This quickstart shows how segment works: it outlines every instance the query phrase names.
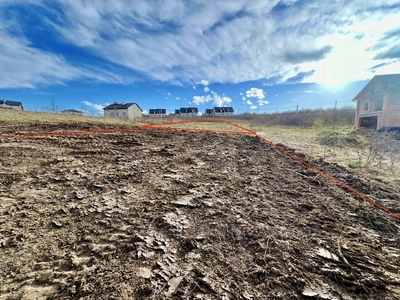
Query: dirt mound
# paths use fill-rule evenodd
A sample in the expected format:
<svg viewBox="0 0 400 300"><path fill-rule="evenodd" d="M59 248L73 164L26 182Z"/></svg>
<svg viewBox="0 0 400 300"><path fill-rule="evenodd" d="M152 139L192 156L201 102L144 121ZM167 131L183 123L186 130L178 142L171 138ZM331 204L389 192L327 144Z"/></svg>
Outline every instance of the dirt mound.
<svg viewBox="0 0 400 300"><path fill-rule="evenodd" d="M0 299L276 299L400 299L399 221L391 217L254 137L174 131L143 130L139 131L1 141L0 163ZM387 202L392 210L399 213L399 190L353 176L344 169L320 161L316 163L327 172L344 179L375 199Z"/></svg>

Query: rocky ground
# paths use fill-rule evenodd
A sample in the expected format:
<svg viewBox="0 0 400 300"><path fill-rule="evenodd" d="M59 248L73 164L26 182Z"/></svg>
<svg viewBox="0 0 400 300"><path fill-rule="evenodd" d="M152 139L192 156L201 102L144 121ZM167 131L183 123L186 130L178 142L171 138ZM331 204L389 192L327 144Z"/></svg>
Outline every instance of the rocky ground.
<svg viewBox="0 0 400 300"><path fill-rule="evenodd" d="M45 137L26 139L1 139L1 135L88 129L89 124L51 125L32 124L27 126L1 124L0 143L0 299L381 299L400 299L400 221L324 178L315 172L254 137L211 133L199 133L151 129L136 131ZM358 178L341 167L297 154L332 175L383 204L396 213L400 214L400 189L381 182Z"/></svg>

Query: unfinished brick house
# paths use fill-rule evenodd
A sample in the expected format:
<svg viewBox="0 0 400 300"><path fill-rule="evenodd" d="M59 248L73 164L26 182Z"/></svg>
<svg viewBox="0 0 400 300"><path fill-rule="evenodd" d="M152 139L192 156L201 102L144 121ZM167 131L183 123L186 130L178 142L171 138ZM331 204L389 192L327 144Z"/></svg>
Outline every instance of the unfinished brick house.
<svg viewBox="0 0 400 300"><path fill-rule="evenodd" d="M357 95L353 100L356 103L355 128L362 128L379 129L389 127L400 127L400 74L393 74L389 75L375 75L368 83Z"/></svg>

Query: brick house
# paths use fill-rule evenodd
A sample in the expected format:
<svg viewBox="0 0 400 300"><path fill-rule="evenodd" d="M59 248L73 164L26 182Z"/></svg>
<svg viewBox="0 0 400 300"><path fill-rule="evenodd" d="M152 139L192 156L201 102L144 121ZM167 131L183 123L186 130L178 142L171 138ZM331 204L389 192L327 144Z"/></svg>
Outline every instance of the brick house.
<svg viewBox="0 0 400 300"><path fill-rule="evenodd" d="M368 83L357 95L352 101L356 101L355 128L362 128L379 129L383 127L395 127L400 126L400 74L393 74L389 75L375 75Z"/></svg>

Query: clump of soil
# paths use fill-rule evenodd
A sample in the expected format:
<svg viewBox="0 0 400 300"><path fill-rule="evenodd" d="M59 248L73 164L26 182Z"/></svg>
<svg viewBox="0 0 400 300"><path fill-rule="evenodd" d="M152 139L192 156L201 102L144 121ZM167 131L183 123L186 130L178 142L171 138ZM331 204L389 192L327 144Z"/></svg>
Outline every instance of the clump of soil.
<svg viewBox="0 0 400 300"><path fill-rule="evenodd" d="M254 137L176 131L143 130L138 131L14 140L2 140L0 163L0 299L345 299L400 299L399 221L374 207L308 168ZM327 172L377 200L400 214L400 189L354 176L343 168L302 156Z"/></svg>

